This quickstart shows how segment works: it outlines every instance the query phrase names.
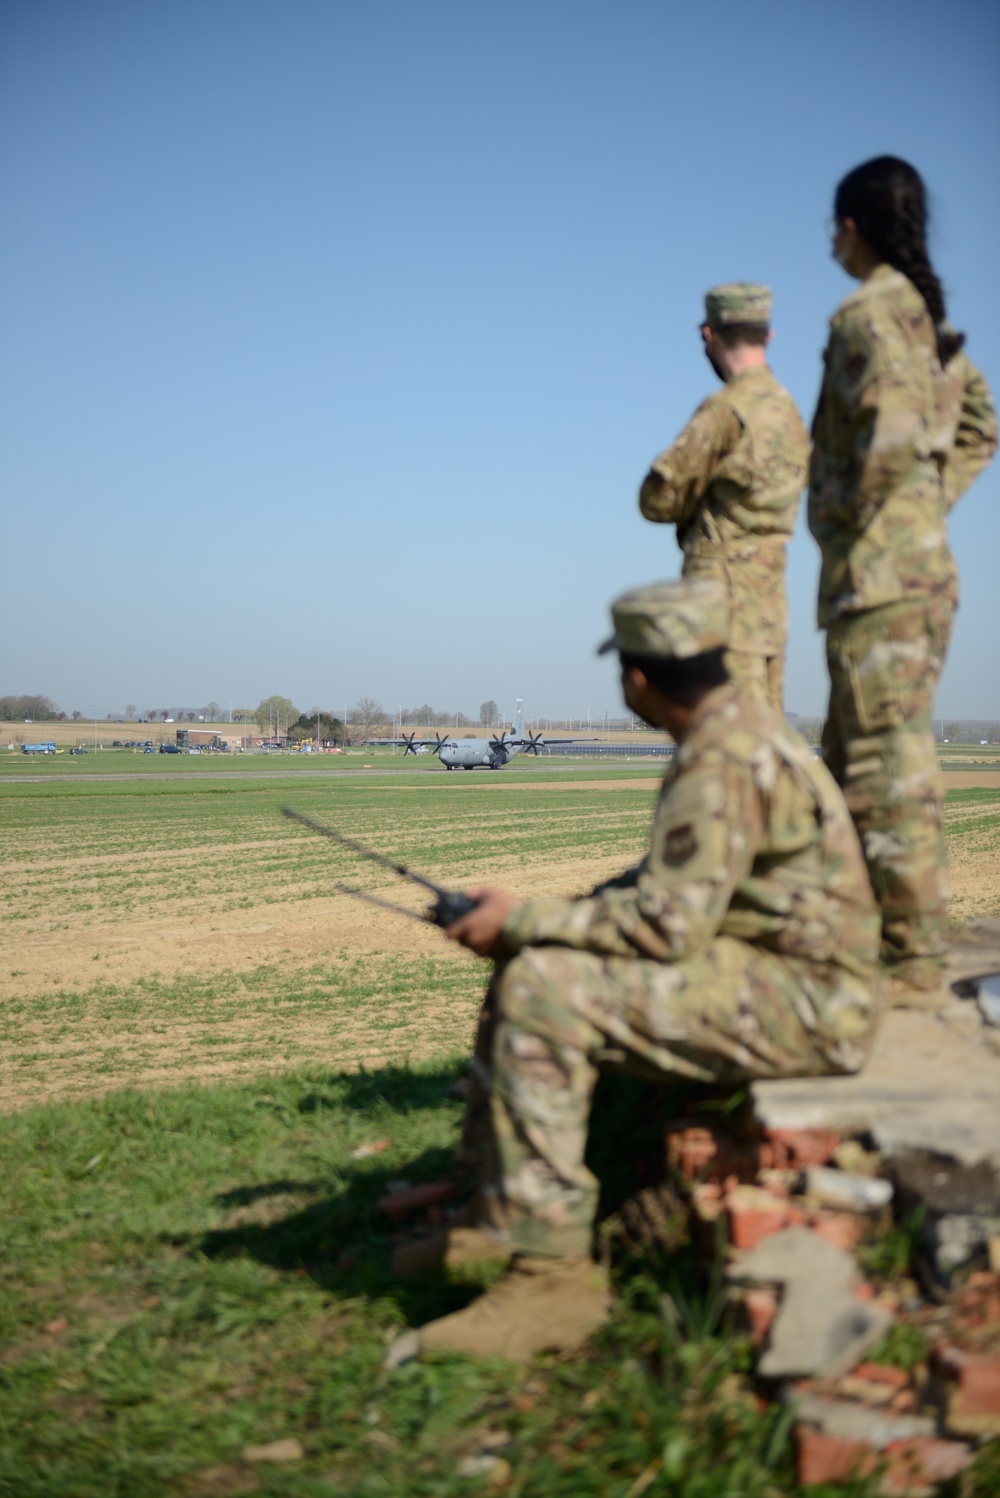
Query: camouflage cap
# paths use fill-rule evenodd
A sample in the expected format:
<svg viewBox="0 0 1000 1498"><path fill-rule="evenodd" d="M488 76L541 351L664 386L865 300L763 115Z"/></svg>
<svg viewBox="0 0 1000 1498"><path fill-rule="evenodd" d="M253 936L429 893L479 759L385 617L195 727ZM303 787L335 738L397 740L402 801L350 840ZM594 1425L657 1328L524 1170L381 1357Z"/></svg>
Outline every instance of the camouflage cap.
<svg viewBox="0 0 1000 1498"><path fill-rule="evenodd" d="M706 323L712 327L724 327L730 324L769 324L772 306L772 293L769 287L755 283L739 282L716 286L705 294Z"/></svg>
<svg viewBox="0 0 1000 1498"><path fill-rule="evenodd" d="M597 649L600 655L614 648L622 653L647 657L688 658L725 646L729 637L729 614L727 594L723 584L713 579L694 578L653 584L629 590L611 604L614 634Z"/></svg>

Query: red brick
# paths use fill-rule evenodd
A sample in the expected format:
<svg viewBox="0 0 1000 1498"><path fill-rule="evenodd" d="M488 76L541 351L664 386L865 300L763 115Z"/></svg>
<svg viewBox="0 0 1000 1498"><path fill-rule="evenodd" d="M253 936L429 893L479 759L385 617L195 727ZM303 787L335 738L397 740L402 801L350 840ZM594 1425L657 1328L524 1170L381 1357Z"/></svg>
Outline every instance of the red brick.
<svg viewBox="0 0 1000 1498"><path fill-rule="evenodd" d="M781 1129L771 1128L764 1131L765 1140L760 1149L760 1164L768 1168L786 1168L803 1169L809 1166L824 1165L831 1160L841 1141L840 1135L829 1129Z"/></svg>
<svg viewBox="0 0 1000 1498"><path fill-rule="evenodd" d="M877 1454L867 1443L829 1435L803 1426L797 1426L795 1431L799 1483L803 1486L845 1481L870 1474L878 1464Z"/></svg>
<svg viewBox="0 0 1000 1498"><path fill-rule="evenodd" d="M957 1384L957 1398L954 1412L960 1415L1000 1415L1000 1358L963 1352L957 1348L946 1345L935 1350L935 1362L940 1374Z"/></svg>
<svg viewBox="0 0 1000 1498"><path fill-rule="evenodd" d="M799 1482L803 1487L827 1483L845 1482L882 1470L878 1491L890 1498L904 1498L907 1494L925 1492L930 1486L955 1476L971 1463L973 1453L965 1443L928 1436L890 1442L882 1452L865 1442L833 1436L800 1425L796 1430Z"/></svg>
<svg viewBox="0 0 1000 1498"><path fill-rule="evenodd" d="M766 1237L779 1232L789 1224L791 1214L788 1202L756 1187L739 1186L726 1193L725 1202L730 1244L737 1249L752 1248Z"/></svg>
<svg viewBox="0 0 1000 1498"><path fill-rule="evenodd" d="M954 1477L970 1464L973 1455L966 1443L927 1436L889 1442L881 1456L888 1464L880 1483L880 1491L887 1495L902 1495L917 1490L923 1490L932 1485Z"/></svg>
<svg viewBox="0 0 1000 1498"><path fill-rule="evenodd" d="M854 1371L854 1376L870 1382L890 1385L898 1389L904 1388L909 1384L910 1375L902 1369L889 1365L883 1365L870 1362L862 1362Z"/></svg>

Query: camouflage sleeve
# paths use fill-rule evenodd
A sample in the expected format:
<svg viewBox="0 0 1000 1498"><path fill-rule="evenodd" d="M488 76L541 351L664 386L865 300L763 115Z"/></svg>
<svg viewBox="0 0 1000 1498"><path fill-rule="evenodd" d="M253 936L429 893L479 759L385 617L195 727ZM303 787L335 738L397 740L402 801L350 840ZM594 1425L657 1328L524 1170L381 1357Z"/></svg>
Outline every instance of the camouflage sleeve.
<svg viewBox="0 0 1000 1498"><path fill-rule="evenodd" d="M974 480L992 460L996 453L998 444L998 427L996 410L987 382L978 369L963 355L958 355L964 364L962 400L954 445L945 468L945 492L948 508L952 508Z"/></svg>
<svg viewBox="0 0 1000 1498"><path fill-rule="evenodd" d="M680 960L701 948L717 933L729 908L735 887L747 876L763 833L763 808L748 765L724 760L694 767L675 778L661 800L654 823L649 853L632 887L607 886L590 897L576 900L540 899L525 903L513 910L504 927L504 938L513 952L532 945L555 944L606 955L670 961Z"/></svg>
<svg viewBox="0 0 1000 1498"><path fill-rule="evenodd" d="M700 406L673 445L655 459L640 489L639 508L645 518L652 521L682 524L689 519L708 488L719 462L739 441L742 429L738 416L727 403L711 397Z"/></svg>
<svg viewBox="0 0 1000 1498"><path fill-rule="evenodd" d="M841 409L850 413L850 430L847 435L852 483L822 486L817 497L820 518L857 531L864 530L913 465L915 453L923 439L923 424L927 415L914 400L905 376L910 355L898 330L886 320L875 321L857 314L834 325L826 359L826 380Z"/></svg>

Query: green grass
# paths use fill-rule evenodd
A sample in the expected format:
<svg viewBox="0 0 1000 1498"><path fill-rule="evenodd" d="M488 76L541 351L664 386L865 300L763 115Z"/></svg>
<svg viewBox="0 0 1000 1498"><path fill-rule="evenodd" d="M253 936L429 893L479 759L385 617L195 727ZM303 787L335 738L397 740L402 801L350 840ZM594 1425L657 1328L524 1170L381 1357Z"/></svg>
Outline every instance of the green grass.
<svg viewBox="0 0 1000 1498"><path fill-rule="evenodd" d="M408 776L440 775L455 785L473 780L553 774L553 768L587 776L618 774L622 772L661 773L665 760L651 757L614 759L609 762L566 756L519 756L500 771L448 772L434 754L414 757L390 750L352 751L343 754L317 756L283 752L270 754L244 753L188 755L134 754L131 750L91 750L84 756L70 756L68 751L54 756L27 756L20 752L0 750L0 778L86 779L96 776L216 776L241 778L246 776L335 777L354 773L363 774L368 765L374 770L405 772Z"/></svg>
<svg viewBox="0 0 1000 1498"><path fill-rule="evenodd" d="M0 1136L0 1498L225 1498L241 1494L407 1498L504 1492L531 1498L766 1498L795 1491L788 1419L774 1406L760 1413L747 1377L752 1355L690 1259L619 1270L616 1318L582 1357L538 1359L526 1370L449 1358L383 1371L384 1349L400 1330L463 1304L475 1282L396 1282L388 1265L399 1233L375 1207L390 1181L435 1179L447 1168L459 1124L458 1057L467 1053L484 968L437 935L393 920L353 947L296 945L297 917L332 914L331 880L344 877L388 893L388 877L279 817L285 801L456 886L490 875L510 885L536 867L626 866L643 847L654 792L627 786L657 767L576 765L566 773L533 765L498 775L359 777L300 778L273 763L260 779L226 771L203 779L45 780L4 786L0 841L10 962L2 977L0 1079L22 1111L7 1113ZM268 960L216 966L192 943L172 971L159 971L153 947L146 970L116 979L106 951L134 936L141 946L164 920L177 939L273 924L283 943ZM996 825L994 792L949 792L958 847L986 845ZM72 981L20 978L17 951L63 949L79 960ZM591 1154L612 1211L619 1129L606 1122ZM279 1468L246 1460L243 1449L287 1437L301 1441L303 1459ZM994 1446L966 1498L986 1498L1000 1483ZM492 1474L461 1475L462 1460L495 1454ZM355 1160L357 1146L389 1139L385 1152ZM866 1484L825 1492L870 1494Z"/></svg>
<svg viewBox="0 0 1000 1498"><path fill-rule="evenodd" d="M760 1417L739 1377L750 1363L746 1344L717 1333L686 1341L659 1306L661 1287L649 1276L627 1280L617 1318L588 1355L568 1362L541 1358L528 1371L449 1358L384 1372L385 1346L402 1328L464 1304L476 1283L423 1285L393 1280L388 1262L397 1234L375 1207L391 1179L431 1180L445 1167L458 1120L453 1064L350 1075L300 1074L235 1086L118 1096L81 1105L40 1107L10 1119L0 1146L5 1238L0 1305L5 1352L0 1362L0 1493L29 1498L139 1498L198 1493L446 1495L484 1491L484 1481L458 1475L461 1459L494 1449L510 1467L509 1492L540 1497L623 1494L655 1462L651 1493L759 1495L790 1489L789 1428L777 1410ZM244 1447L291 1436L303 1443L304 1459L277 1469L243 1460ZM392 1147L364 1161L351 1158L358 1145L383 1138Z"/></svg>
<svg viewBox="0 0 1000 1498"><path fill-rule="evenodd" d="M410 1282L393 1279L388 1260L401 1234L376 1207L391 1180L434 1180L447 1166L459 1116L453 1063L350 1074L309 1071L215 1088L126 1093L82 1104L39 1107L8 1119L0 1144L4 1245L0 1277L0 1494L15 1498L113 1498L253 1494L287 1498L419 1498L497 1491L487 1476L462 1476L462 1460L493 1454L505 1492L529 1498L604 1498L643 1492L662 1498L761 1498L795 1492L788 1416L776 1405L760 1411L748 1377L752 1353L698 1281L693 1259L619 1276L616 1316L583 1356L541 1357L525 1368L445 1357L384 1371L385 1348L404 1327L460 1307L481 1287L475 1280ZM278 1468L244 1458L245 1447L291 1437L302 1443L302 1459ZM985 1453L966 1498L988 1498L999 1470L995 1451ZM873 1483L826 1490L826 1495L871 1494ZM356 1159L358 1146L386 1139L388 1150Z"/></svg>

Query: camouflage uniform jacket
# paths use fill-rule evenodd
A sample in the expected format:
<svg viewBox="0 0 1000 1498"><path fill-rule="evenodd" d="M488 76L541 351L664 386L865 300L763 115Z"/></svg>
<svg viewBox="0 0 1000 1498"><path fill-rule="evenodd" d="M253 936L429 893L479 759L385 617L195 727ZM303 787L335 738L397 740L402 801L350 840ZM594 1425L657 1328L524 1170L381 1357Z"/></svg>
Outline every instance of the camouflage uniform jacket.
<svg viewBox="0 0 1000 1498"><path fill-rule="evenodd" d="M809 527L822 552L818 623L825 627L843 615L922 595L942 595L957 602L957 573L945 530L947 513L997 451L997 416L985 379L961 352L942 369L938 359L934 326L921 295L906 276L884 264L842 304L831 321L822 388L814 420L808 508Z"/></svg>
<svg viewBox="0 0 1000 1498"><path fill-rule="evenodd" d="M640 511L648 520L675 523L684 555L683 576L716 577L727 586L731 610L731 649L767 655L782 654L787 636L787 612L784 583L786 547L793 530L800 496L805 486L809 455L809 438L794 401L765 365L739 374L702 403L673 446L654 461L640 492Z"/></svg>
<svg viewBox="0 0 1000 1498"><path fill-rule="evenodd" d="M840 1030L857 1033L871 1021L873 1009L858 1014L858 983L850 984L850 1014L837 1014L837 972L865 980L873 977L879 949L880 921L860 848L846 805L830 774L798 736L764 705L748 700L730 683L709 693L699 705L660 792L647 856L637 868L579 900L540 898L514 908L503 927L510 949L552 943L600 954L671 962L695 955L717 935L736 937L801 963L822 981L807 985L814 1007L808 1022L834 1039Z"/></svg>

